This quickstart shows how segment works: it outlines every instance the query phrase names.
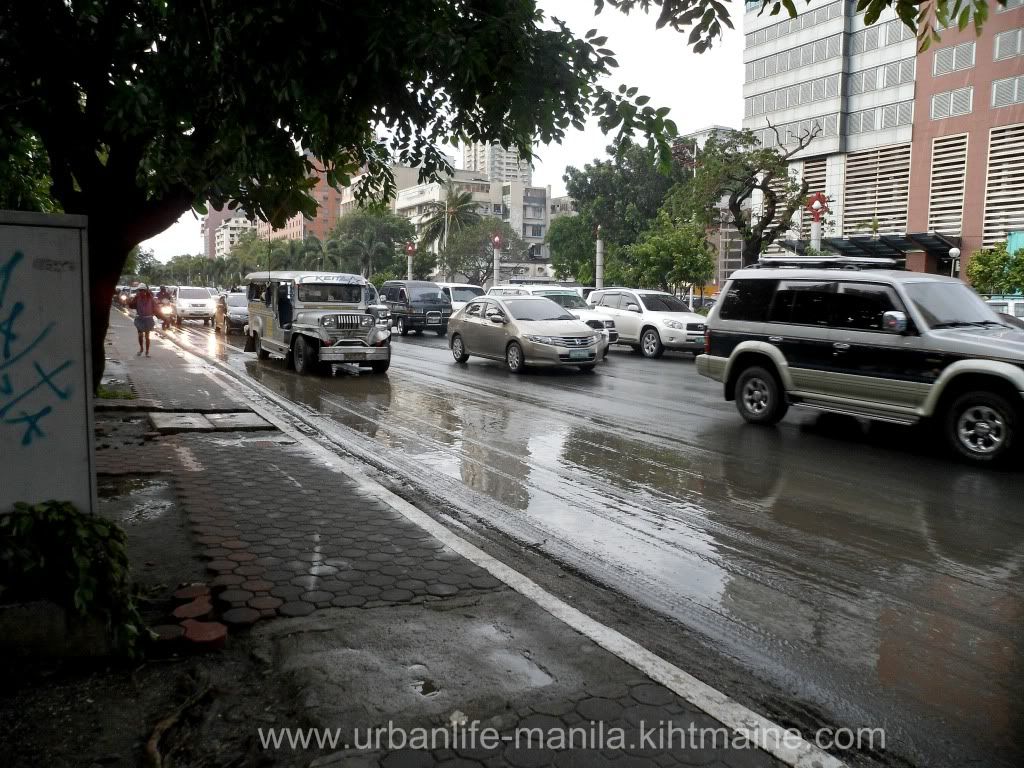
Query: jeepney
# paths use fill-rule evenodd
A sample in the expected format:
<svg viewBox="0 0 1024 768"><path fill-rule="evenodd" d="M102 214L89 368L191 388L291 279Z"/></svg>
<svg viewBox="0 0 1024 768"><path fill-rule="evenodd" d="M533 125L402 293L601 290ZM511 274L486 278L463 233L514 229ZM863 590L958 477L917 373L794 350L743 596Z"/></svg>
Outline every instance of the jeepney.
<svg viewBox="0 0 1024 768"><path fill-rule="evenodd" d="M383 373L389 368L391 355L390 311L380 301L376 289L366 278L354 274L297 271L259 271L246 276L249 316L246 351L254 351L260 360L273 355L282 357L300 374L329 369L333 363L350 363L369 368L376 373Z"/></svg>

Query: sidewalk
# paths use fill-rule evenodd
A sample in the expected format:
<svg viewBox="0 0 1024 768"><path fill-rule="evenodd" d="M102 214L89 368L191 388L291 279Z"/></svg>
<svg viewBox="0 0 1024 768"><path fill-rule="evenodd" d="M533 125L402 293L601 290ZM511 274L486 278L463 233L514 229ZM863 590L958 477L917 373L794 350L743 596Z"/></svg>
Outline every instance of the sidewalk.
<svg viewBox="0 0 1024 768"><path fill-rule="evenodd" d="M456 766L765 766L782 765L760 750L718 747L686 748L680 733L666 743L666 727L721 729L717 722L550 615L438 541L343 474L325 467L301 445L275 429L241 432L221 430L154 434L148 413L166 410L210 413L247 411L246 402L156 333L150 358L136 357L135 332L125 315L114 311L106 351L118 376L127 379L138 396L136 400L98 401L98 468L104 483L160 482L172 511L161 514L164 526L131 551L135 569L159 571L170 590L182 583L204 583L213 594L206 620L229 628L227 647L262 663L254 689L265 701L263 721L238 721L231 727L249 741L245 765ZM550 746L573 727L590 734L594 749L537 749L538 736L529 743L439 745L401 750L398 743L360 744L359 729L444 727L454 720L475 722L508 736L523 728L541 728ZM256 727L338 727L360 750L261 748ZM623 730L626 745L598 741L616 729ZM643 726L662 735L639 738Z"/></svg>

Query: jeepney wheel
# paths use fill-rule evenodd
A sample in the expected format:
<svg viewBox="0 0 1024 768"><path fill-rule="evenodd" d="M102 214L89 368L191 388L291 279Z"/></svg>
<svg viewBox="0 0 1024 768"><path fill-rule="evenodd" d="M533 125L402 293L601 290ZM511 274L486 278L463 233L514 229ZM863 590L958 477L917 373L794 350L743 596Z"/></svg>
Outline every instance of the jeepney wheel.
<svg viewBox="0 0 1024 768"><path fill-rule="evenodd" d="M257 359L262 360L268 360L271 354L261 346L261 341L259 333L253 333L253 342Z"/></svg>
<svg viewBox="0 0 1024 768"><path fill-rule="evenodd" d="M314 345L304 336L299 336L293 345L292 352L292 359L295 371L300 374L304 375L313 372L319 365L319 358L318 351Z"/></svg>
<svg viewBox="0 0 1024 768"><path fill-rule="evenodd" d="M370 366L373 373L379 374L384 373L389 369L391 360L390 357L388 359L381 361L372 361Z"/></svg>

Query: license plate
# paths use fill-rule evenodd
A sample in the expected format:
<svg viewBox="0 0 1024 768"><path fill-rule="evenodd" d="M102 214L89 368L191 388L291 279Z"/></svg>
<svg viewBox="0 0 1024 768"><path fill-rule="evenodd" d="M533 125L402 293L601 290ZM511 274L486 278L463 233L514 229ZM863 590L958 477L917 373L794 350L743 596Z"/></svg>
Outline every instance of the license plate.
<svg viewBox="0 0 1024 768"><path fill-rule="evenodd" d="M426 321L428 325L436 325L440 324L440 319L436 318L430 318L428 317L427 321Z"/></svg>
<svg viewBox="0 0 1024 768"><path fill-rule="evenodd" d="M585 350L569 350L569 359L589 359L590 355L589 351Z"/></svg>
<svg viewBox="0 0 1024 768"><path fill-rule="evenodd" d="M366 352L346 352L344 356L346 359L361 360L366 359Z"/></svg>

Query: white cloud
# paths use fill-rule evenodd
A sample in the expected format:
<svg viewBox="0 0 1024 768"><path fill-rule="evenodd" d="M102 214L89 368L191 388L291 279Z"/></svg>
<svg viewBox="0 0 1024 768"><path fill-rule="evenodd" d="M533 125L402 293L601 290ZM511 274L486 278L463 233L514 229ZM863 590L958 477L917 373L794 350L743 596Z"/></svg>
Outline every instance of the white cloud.
<svg viewBox="0 0 1024 768"><path fill-rule="evenodd" d="M637 86L643 94L650 96L653 107L668 106L680 132L686 133L716 124L738 127L742 119L743 41L742 28L743 6L732 8L736 30L725 30L724 36L710 51L695 55L686 44L686 36L666 28L656 30L654 17L638 12L625 16L607 6L600 16L594 17L592 3L585 0L540 0L547 15L563 19L578 36L593 28L609 38L606 46L614 51L619 66L607 84L611 87L624 83ZM563 174L567 165L580 166L604 155L609 141L592 120L582 132L570 130L562 144L538 147L533 181L539 185L551 185L553 194L564 194ZM166 260L179 253L202 253L198 219L190 211L164 232L142 244L152 248L159 259ZM543 77L538 71L527 76Z"/></svg>

